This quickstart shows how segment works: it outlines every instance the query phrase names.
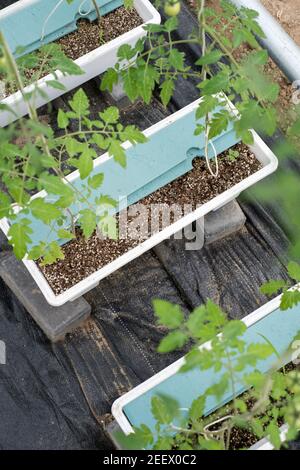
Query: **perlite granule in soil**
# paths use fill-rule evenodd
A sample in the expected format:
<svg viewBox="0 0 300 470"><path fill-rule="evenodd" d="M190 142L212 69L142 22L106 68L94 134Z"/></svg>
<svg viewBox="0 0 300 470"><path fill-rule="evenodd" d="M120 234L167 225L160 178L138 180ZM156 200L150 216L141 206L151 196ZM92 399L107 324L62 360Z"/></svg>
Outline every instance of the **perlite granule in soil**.
<svg viewBox="0 0 300 470"><path fill-rule="evenodd" d="M176 203L176 207L184 208L184 205L188 205L191 211L232 187L260 169L261 165L249 148L241 143L232 148L240 154L234 162L228 158L228 150L218 156L219 164L219 177L214 177L209 172L204 158L195 158L193 167L191 171L146 197L128 209L128 227L139 216L140 210L138 206L142 204L147 207L147 214L140 224L140 231L141 239L135 236L117 240L99 238L96 233L88 240L83 239L81 232L77 229L77 238L67 243L63 247L65 258L51 265L43 266L39 263L40 268L56 295L62 293L90 275L116 259L148 238L155 233L161 231L162 227L158 226L156 231L151 230L150 215L154 213L150 209L156 204L166 204L170 206ZM170 223L174 222L183 216L181 212L177 219L171 217ZM129 227L129 236L131 232Z"/></svg>
<svg viewBox="0 0 300 470"><path fill-rule="evenodd" d="M135 9L126 10L123 6L106 15L101 18L101 31L97 20L91 23L85 20L79 20L77 24L78 28L75 32L71 33L56 41L60 45L65 54L70 58L75 60L97 48L102 44L106 43L143 24L143 21Z"/></svg>

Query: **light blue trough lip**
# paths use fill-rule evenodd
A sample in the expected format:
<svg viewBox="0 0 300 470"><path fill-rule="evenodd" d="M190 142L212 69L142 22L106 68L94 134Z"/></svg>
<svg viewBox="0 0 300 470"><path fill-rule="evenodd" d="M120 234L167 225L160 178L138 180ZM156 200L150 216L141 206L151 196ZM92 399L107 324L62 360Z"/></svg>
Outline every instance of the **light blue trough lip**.
<svg viewBox="0 0 300 470"><path fill-rule="evenodd" d="M192 162L196 154L204 156L204 135L194 136L195 122L195 109L168 125L152 135L147 143L132 146L126 150L127 160L127 168L123 169L111 158L105 160L93 170L90 176L100 173L104 173L104 182L101 188L92 191L91 201L99 194L106 194L118 201L127 197L128 205L133 204L179 177L192 169ZM30 214L24 216L31 221L32 235L32 245L36 245L41 241L46 240L50 241L57 240L62 246L67 240L58 240L55 233L51 233L48 226ZM217 153L221 153L241 141L236 136L232 123L229 123L227 130L213 140ZM79 176L71 183L79 189L87 184L87 180L81 180ZM77 214L81 210L87 207L87 204L75 205L71 206L72 214ZM48 195L45 200L54 201L56 196ZM211 145L209 148L212 158L213 152ZM218 112L222 107L217 107L214 112Z"/></svg>
<svg viewBox="0 0 300 470"><path fill-rule="evenodd" d="M18 9L9 7L7 11L12 13L7 15L4 10L0 16L0 29L3 33L12 51L17 58L38 49L43 45L54 41L77 29L76 21L81 17L78 12L79 6L83 3L82 0L75 0L70 5L64 0L46 23L44 40L41 41L44 24L47 18L58 3L59 0L37 0L30 5L22 5L23 2L19 0L20 8ZM124 0L97 0L98 5L100 6L101 12L104 15L123 5ZM95 20L97 16L92 4L91 0L86 0L84 7L87 6L90 13L83 17L91 21ZM17 48L22 46L22 53L16 53Z"/></svg>
<svg viewBox="0 0 300 470"><path fill-rule="evenodd" d="M189 408L194 399L204 394L206 389L217 382L218 378L224 373L224 369L217 373L212 369L205 371L195 370L184 373L178 372L147 392L134 399L128 404L124 406L123 411L131 425L135 428L145 423L155 434L155 421L151 412L151 398L160 394L168 395L174 398L179 402L180 408L187 409ZM244 338L247 343L263 343L266 341L259 335L263 335L270 340L280 354L284 354L300 329L300 305L299 305L284 312L277 309L272 312L256 323L249 327L245 333ZM217 401L215 397L209 397L206 404L205 413L207 415L229 402L232 398L232 393L227 392L221 401ZM259 362L256 368L265 374L269 370L277 359L275 354L266 360ZM240 385L238 389L238 395L246 390L244 386ZM249 373L253 368L249 367Z"/></svg>

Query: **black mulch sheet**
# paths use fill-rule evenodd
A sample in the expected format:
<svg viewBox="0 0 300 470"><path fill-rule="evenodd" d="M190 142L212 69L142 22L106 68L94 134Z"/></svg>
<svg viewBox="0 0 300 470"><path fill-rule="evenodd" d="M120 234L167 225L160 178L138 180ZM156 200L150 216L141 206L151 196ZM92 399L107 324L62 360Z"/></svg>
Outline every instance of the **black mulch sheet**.
<svg viewBox="0 0 300 470"><path fill-rule="evenodd" d="M288 245L287 230L280 222L284 219L276 202L270 207L266 208L254 201L241 204L248 220L246 226L240 233L206 247L200 251L185 251L181 241L167 241L102 281L100 285L85 297L93 306L92 318L67 338L65 343L51 345L24 309L0 279L0 340L5 341L7 349L7 365L0 365L0 449L108 449L112 447L104 432L104 426L113 401L119 396L177 359L182 354L158 355L156 347L164 332L155 325L151 302L154 297L163 298L181 304L185 312L211 298L222 306L232 318L242 318L268 300L259 293L259 285L271 278L288 278L284 266L286 249ZM198 96L193 84L185 81L179 84L175 97L167 113L156 101L150 106L131 106L123 112L124 122L134 122L145 128L177 109L194 100ZM106 104L94 80L84 86L91 99L94 114ZM184 33L194 20L184 7L181 17ZM188 50L189 57L194 58L195 50ZM2 249L6 249L4 239L1 234ZM67 103L68 95L62 100ZM2 7L9 2L1 2Z"/></svg>

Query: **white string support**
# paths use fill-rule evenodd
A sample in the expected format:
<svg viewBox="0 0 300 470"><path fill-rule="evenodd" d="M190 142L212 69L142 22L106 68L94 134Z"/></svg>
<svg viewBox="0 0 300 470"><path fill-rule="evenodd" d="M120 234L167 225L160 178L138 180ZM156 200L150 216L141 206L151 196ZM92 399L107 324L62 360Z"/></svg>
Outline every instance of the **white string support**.
<svg viewBox="0 0 300 470"><path fill-rule="evenodd" d="M78 8L78 12L81 17L84 17L90 14L93 8L93 4L92 0L82 0ZM65 1L66 0L59 0L58 2L49 14L44 22L42 29L41 36L41 41L42 43L44 39L46 34L46 28L49 21L58 9ZM84 4L88 2L90 2L89 5L90 5L88 9L87 10L83 10Z"/></svg>
<svg viewBox="0 0 300 470"><path fill-rule="evenodd" d="M79 6L78 11L80 16L84 17L91 13L91 12L93 8L93 4L92 0L83 0ZM88 3L86 2L90 2L89 10L85 11L82 10L85 3Z"/></svg>
<svg viewBox="0 0 300 470"><path fill-rule="evenodd" d="M207 128L205 132L205 155L207 166L212 176L216 177L214 178L218 177L219 173L219 168L218 155L215 147L211 139L209 139L209 131L210 129L208 125ZM210 144L213 150L216 168L215 173L211 167L210 163L210 159L208 155L208 145Z"/></svg>
<svg viewBox="0 0 300 470"><path fill-rule="evenodd" d="M60 6L61 4L65 2L65 0L59 0L55 7L52 10L49 14L44 22L42 29L41 36L41 42L43 42L45 35L46 27L49 21L54 14Z"/></svg>

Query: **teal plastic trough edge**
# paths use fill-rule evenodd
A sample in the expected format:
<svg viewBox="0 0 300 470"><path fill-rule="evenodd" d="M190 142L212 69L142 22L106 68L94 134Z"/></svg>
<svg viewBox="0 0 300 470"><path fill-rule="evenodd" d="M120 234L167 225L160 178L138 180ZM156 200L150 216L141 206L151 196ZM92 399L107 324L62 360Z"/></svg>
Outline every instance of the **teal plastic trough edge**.
<svg viewBox="0 0 300 470"><path fill-rule="evenodd" d="M158 244L186 227L196 220L202 218L211 211L216 210L239 196L239 194L277 170L278 160L271 150L263 141L253 129L254 145L250 147L256 157L262 164L262 168L228 190L220 194L214 198L183 217L160 232L155 234L145 241L67 290L61 294L55 295L49 284L35 262L24 258L23 262L41 290L49 304L55 306L60 306L81 296L98 285L101 280ZM201 101L201 98L143 132L148 137L152 137L159 131L167 127L171 123L179 119L187 114L195 111ZM97 158L94 162L94 169L110 159L107 153ZM7 219L2 219L0 222L0 227L7 236L9 229L9 223ZM222 99L227 99L228 106L233 113L238 113L233 104L223 95L221 95ZM65 178L69 181L72 181L78 177L80 172L76 171ZM127 142L122 146L127 150L133 146ZM33 197L42 197L46 196L45 190Z"/></svg>
<svg viewBox="0 0 300 470"><path fill-rule="evenodd" d="M0 29L3 33L15 57L18 58L23 56L38 49L43 45L50 43L76 30L77 28L77 21L82 18L91 21L95 20L97 16L95 9L91 0L73 0L73 3L68 4L66 0L19 0L19 1L7 7L0 11ZM107 14L124 4L124 0L96 0L103 16ZM17 49L22 45L22 51L17 53Z"/></svg>
<svg viewBox="0 0 300 470"><path fill-rule="evenodd" d="M161 387L168 382L172 391L169 395L179 399L176 394L177 390L173 378L177 376L180 380L184 380L187 387L191 387L191 372L179 374L179 370L184 363L185 359L183 357L163 370L118 399L112 404L112 413L125 435L133 432L132 426L138 426L143 423L147 425L154 430L153 425L155 422L153 417L149 420L151 413L150 407L151 397L160 392L168 395L166 391L167 387ZM285 312L280 311L280 307L281 295L280 295L253 312L242 320L248 328L245 336L246 340L258 342L264 342L263 338L258 334L264 334L281 353L285 352L290 345L291 341L300 329L300 305L297 306ZM205 411L206 416L221 407L232 399L232 394L228 393L221 402L212 399ZM211 371L197 371L194 373L203 378L203 390L214 383L216 374ZM276 360L275 356L269 360L261 362L258 367L263 373L267 372ZM255 445L255 449L263 446L268 449L270 445L269 440L265 439ZM201 348L210 348L210 341L201 346ZM284 439L286 429L286 425L282 429L282 438ZM245 388L241 386L239 394L244 392ZM201 395L202 383L199 388L199 392L197 396ZM180 405L186 407L186 403L180 402ZM300 288L300 283L293 288ZM189 397L184 396L184 400L189 400ZM287 358L286 363L292 359ZM169 380L173 380L172 384Z"/></svg>
<svg viewBox="0 0 300 470"><path fill-rule="evenodd" d="M144 26L150 24L160 24L161 18L159 13L149 0L134 0L134 6L142 19L142 24L114 39L100 46L96 49L78 58L75 62L85 73L78 75L64 75L61 71L57 70L54 74L50 74L38 80L37 84L33 84L27 86L24 91L28 95L33 92L30 102L37 109L67 92L100 75L106 71L109 67L114 67L117 61L117 51L122 44L128 44L134 47L138 40L145 36L146 32ZM1 100L1 104L8 106L0 112L0 126L4 127L20 118L28 114L28 103L23 99L22 94L18 91ZM55 78L63 85L64 89L53 88L48 82ZM42 93L35 93L35 86L37 85ZM14 113L11 113L10 108L14 109ZM19 0L23 2L27 0Z"/></svg>

